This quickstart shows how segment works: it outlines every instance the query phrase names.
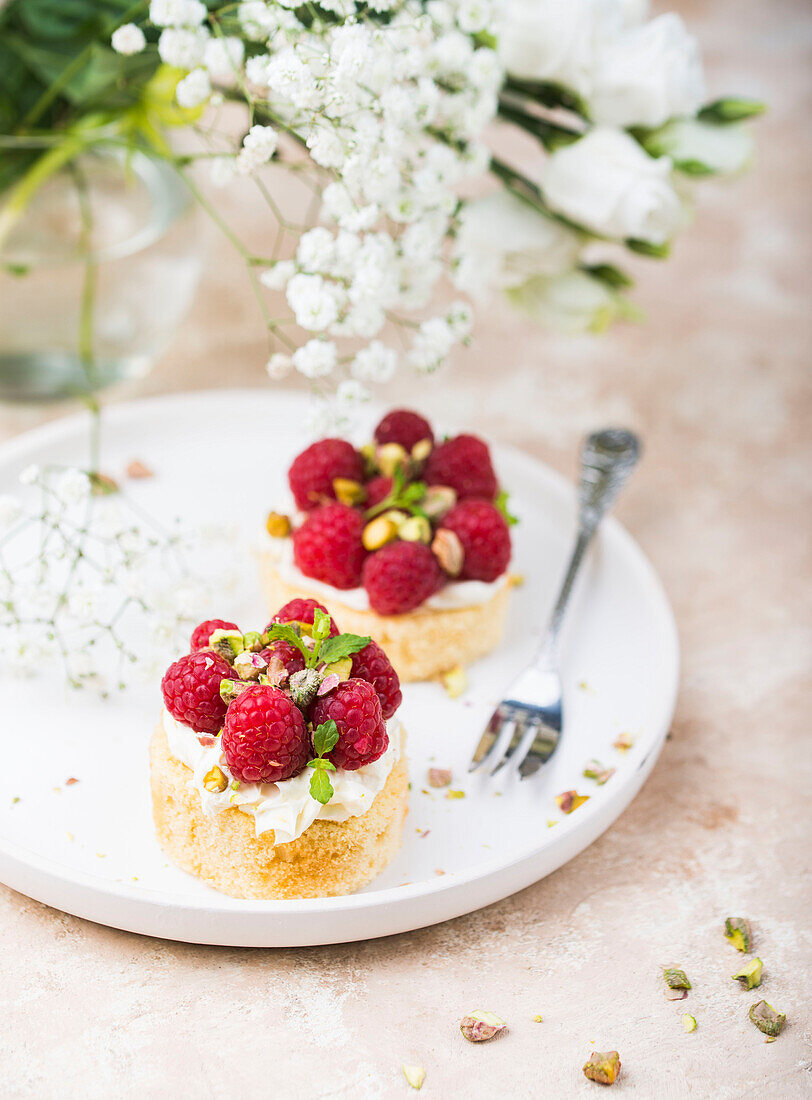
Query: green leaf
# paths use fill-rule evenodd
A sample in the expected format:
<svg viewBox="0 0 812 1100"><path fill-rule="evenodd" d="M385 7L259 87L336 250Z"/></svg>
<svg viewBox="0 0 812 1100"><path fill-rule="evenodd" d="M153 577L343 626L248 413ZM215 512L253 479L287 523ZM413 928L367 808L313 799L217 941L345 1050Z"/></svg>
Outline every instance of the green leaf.
<svg viewBox="0 0 812 1100"><path fill-rule="evenodd" d="M684 174L694 177L704 177L716 174L718 170L696 159L676 159L674 162L674 168Z"/></svg>
<svg viewBox="0 0 812 1100"><path fill-rule="evenodd" d="M505 490L500 490L494 502L495 506L500 512L509 526L516 525L520 520L508 510L509 493Z"/></svg>
<svg viewBox="0 0 812 1100"><path fill-rule="evenodd" d="M703 121L724 124L734 123L761 115L766 111L767 105L760 101L745 98L733 97L725 97L717 100L707 105L700 110L697 117Z"/></svg>
<svg viewBox="0 0 812 1100"><path fill-rule="evenodd" d="M656 244L647 241L630 238L625 241L626 246L632 251L651 258L663 259L668 257L670 253L670 243Z"/></svg>
<svg viewBox="0 0 812 1100"><path fill-rule="evenodd" d="M349 656L365 648L372 639L368 636L360 636L352 634L341 634L334 637L328 638L323 642L319 655L319 661L330 664Z"/></svg>
<svg viewBox="0 0 812 1100"><path fill-rule="evenodd" d="M313 737L314 750L319 758L332 750L338 741L339 735L337 726L334 720L331 719L321 724L314 730Z"/></svg>
<svg viewBox="0 0 812 1100"><path fill-rule="evenodd" d="M336 771L335 765L329 760L325 758L315 758L308 762L306 766L313 769L320 769L330 771Z"/></svg>
<svg viewBox="0 0 812 1100"><path fill-rule="evenodd" d="M310 784L310 794L316 801L323 805L327 804L333 796L334 791L328 775L326 771L319 769L315 769L311 777Z"/></svg>
<svg viewBox="0 0 812 1100"><path fill-rule="evenodd" d="M302 654L306 662L309 658L311 653L309 649L304 643L300 635L293 626L287 623L275 623L269 629L266 636L269 642L276 640L283 640L296 647Z"/></svg>

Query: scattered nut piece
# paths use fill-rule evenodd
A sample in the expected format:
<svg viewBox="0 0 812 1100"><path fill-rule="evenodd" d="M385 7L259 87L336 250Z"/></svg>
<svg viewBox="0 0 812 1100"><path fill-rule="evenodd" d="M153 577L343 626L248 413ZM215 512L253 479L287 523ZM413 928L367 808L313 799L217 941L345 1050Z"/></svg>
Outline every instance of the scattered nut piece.
<svg viewBox="0 0 812 1100"><path fill-rule="evenodd" d="M453 699L462 696L468 687L468 679L466 671L462 666L458 665L440 674L440 679L449 697Z"/></svg>
<svg viewBox="0 0 812 1100"><path fill-rule="evenodd" d="M543 1017L539 1014L538 1014L533 1017L533 1022L539 1023L543 1022Z"/></svg>
<svg viewBox="0 0 812 1100"><path fill-rule="evenodd" d="M620 733L613 743L613 747L621 752L625 752L632 748L635 739L628 733Z"/></svg>
<svg viewBox="0 0 812 1100"><path fill-rule="evenodd" d="M246 681L254 681L258 680L260 675L267 667L267 661L260 654L251 652L247 650L243 650L234 658L234 668L241 680Z"/></svg>
<svg viewBox="0 0 812 1100"><path fill-rule="evenodd" d="M139 460L132 460L126 468L126 475L132 479L145 479L155 476L152 470Z"/></svg>
<svg viewBox="0 0 812 1100"><path fill-rule="evenodd" d="M752 950L753 939L750 922L744 918L734 917L728 917L725 921L725 937L739 952L748 953Z"/></svg>
<svg viewBox="0 0 812 1100"><path fill-rule="evenodd" d="M421 1089L427 1073L423 1067L403 1064L402 1070L408 1083L413 1089L417 1090Z"/></svg>
<svg viewBox="0 0 812 1100"><path fill-rule="evenodd" d="M393 520L383 515L372 519L364 528L362 535L362 542L365 549L369 551L377 550L398 537L398 526Z"/></svg>
<svg viewBox="0 0 812 1100"><path fill-rule="evenodd" d="M764 999L751 1006L748 1016L758 1029L768 1036L777 1037L780 1033L786 1021L786 1015L777 1011Z"/></svg>
<svg viewBox="0 0 812 1100"><path fill-rule="evenodd" d="M446 799L454 800L461 799L465 798L465 791L456 789L449 789L445 794Z"/></svg>
<svg viewBox="0 0 812 1100"><path fill-rule="evenodd" d="M220 683L219 691L220 697L224 702L229 703L253 685L249 682L236 679L223 679Z"/></svg>
<svg viewBox="0 0 812 1100"><path fill-rule="evenodd" d="M350 678L352 669L352 657L346 657L333 662L325 666L325 673L329 675L334 673L338 678L340 682Z"/></svg>
<svg viewBox="0 0 812 1100"><path fill-rule="evenodd" d="M509 573L507 579L508 587L513 588L517 588L522 587L525 583L525 577L523 574L513 573Z"/></svg>
<svg viewBox="0 0 812 1100"><path fill-rule="evenodd" d="M669 999L683 999L687 994L687 990L692 988L691 983L683 969L675 968L665 968L663 971L663 976L670 993L676 993L680 995L676 996L669 996Z"/></svg>
<svg viewBox="0 0 812 1100"><path fill-rule="evenodd" d="M606 768L598 761L593 758L588 764L582 773L584 777L595 780L598 785L604 785L615 773L615 768Z"/></svg>
<svg viewBox="0 0 812 1100"><path fill-rule="evenodd" d="M69 777L65 782L65 787L76 785L79 781L79 779L75 777Z"/></svg>
<svg viewBox="0 0 812 1100"><path fill-rule="evenodd" d="M381 474L386 477L393 477L399 467L404 468L409 456L404 447L397 443L386 443L377 448L375 455L377 466Z"/></svg>
<svg viewBox="0 0 812 1100"><path fill-rule="evenodd" d="M685 1031L689 1033L695 1031L698 1025L695 1017L691 1014L685 1013L682 1017L682 1021Z"/></svg>
<svg viewBox="0 0 812 1100"><path fill-rule="evenodd" d="M452 487L435 485L429 487L420 503L421 510L431 519L436 520L440 519L457 503L457 493Z"/></svg>
<svg viewBox="0 0 812 1100"><path fill-rule="evenodd" d="M225 790L228 785L228 780L226 776L219 766L215 765L205 774L203 781L203 785L206 790L213 793L220 793Z"/></svg>
<svg viewBox="0 0 812 1100"><path fill-rule="evenodd" d="M402 540L412 542L422 542L427 544L432 541L432 535L431 526L428 519L423 516L411 516L402 523L398 530L398 535Z"/></svg>
<svg viewBox="0 0 812 1100"><path fill-rule="evenodd" d="M452 778L452 773L451 769L431 768L428 771L428 778L429 786L435 788L444 788L450 785Z"/></svg>
<svg viewBox="0 0 812 1100"><path fill-rule="evenodd" d="M119 485L113 478L108 475L95 471L91 471L88 475L91 485L91 493L96 496L112 495L119 491Z"/></svg>
<svg viewBox="0 0 812 1100"><path fill-rule="evenodd" d="M291 533L291 523L290 519L287 515L271 511L266 518L266 529L269 535L274 538L287 538Z"/></svg>
<svg viewBox="0 0 812 1100"><path fill-rule="evenodd" d="M427 438L419 441L415 443L411 450L411 456L414 461L419 463L423 462L427 459L433 448L433 444L431 440Z"/></svg>
<svg viewBox="0 0 812 1100"><path fill-rule="evenodd" d="M607 1085L612 1085L620 1072L621 1064L618 1051L613 1051L602 1053L593 1050L588 1061L583 1067L583 1073L589 1079L595 1082Z"/></svg>
<svg viewBox="0 0 812 1100"><path fill-rule="evenodd" d="M507 1026L506 1022L492 1013L479 1010L475 1010L464 1017L460 1024L460 1029L464 1037L471 1042L480 1042L489 1040L505 1030Z"/></svg>
<svg viewBox="0 0 812 1100"><path fill-rule="evenodd" d="M364 461L364 470L366 478L370 478L377 473L376 454L376 446L373 442L360 446L359 451Z"/></svg>
<svg viewBox="0 0 812 1100"><path fill-rule="evenodd" d="M588 800L590 796L579 795L576 790L570 790L556 796L555 800L560 810L565 814L569 814L582 805Z"/></svg>
<svg viewBox="0 0 812 1100"><path fill-rule="evenodd" d="M441 527L436 532L431 543L431 548L433 553L444 572L449 576L456 577L460 575L464 562L464 551L461 541L455 532Z"/></svg>
<svg viewBox="0 0 812 1100"><path fill-rule="evenodd" d="M317 689L317 698L327 694L331 691L335 690L341 681L338 675L334 673L326 675Z"/></svg>
<svg viewBox="0 0 812 1100"><path fill-rule="evenodd" d="M733 980L737 980L743 983L747 990L757 987L761 984L763 965L759 957L755 957L749 961L738 971L732 977Z"/></svg>
<svg viewBox="0 0 812 1100"><path fill-rule="evenodd" d="M212 631L209 640L209 647L229 662L233 661L246 648L243 635L238 631L222 628Z"/></svg>
<svg viewBox="0 0 812 1100"><path fill-rule="evenodd" d="M354 506L364 502L367 496L367 492L363 484L352 479L338 477L333 479L332 484L336 499L341 503L350 506Z"/></svg>

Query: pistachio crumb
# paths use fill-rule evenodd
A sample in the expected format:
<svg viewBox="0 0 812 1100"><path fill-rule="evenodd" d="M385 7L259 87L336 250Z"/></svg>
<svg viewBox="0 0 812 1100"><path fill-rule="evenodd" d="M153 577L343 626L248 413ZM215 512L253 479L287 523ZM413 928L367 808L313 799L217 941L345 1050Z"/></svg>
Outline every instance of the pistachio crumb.
<svg viewBox="0 0 812 1100"><path fill-rule="evenodd" d="M684 970L677 968L664 968L663 973L663 977L668 987L666 995L668 999L675 1000L684 999L687 995L687 991L692 988L691 983Z"/></svg>
<svg viewBox="0 0 812 1100"><path fill-rule="evenodd" d="M140 460L133 460L126 466L126 475L132 479L142 479L154 477L153 471Z"/></svg>
<svg viewBox="0 0 812 1100"><path fill-rule="evenodd" d="M422 1088L426 1075L424 1067L402 1064L402 1071L408 1083L413 1089L418 1090Z"/></svg>
<svg viewBox="0 0 812 1100"><path fill-rule="evenodd" d="M747 919L739 917L728 917L725 921L725 937L739 952L749 953L753 945L752 931L750 923Z"/></svg>
<svg viewBox="0 0 812 1100"><path fill-rule="evenodd" d="M604 1053L593 1051L589 1059L583 1067L583 1073L590 1080L607 1085L612 1085L620 1072L621 1064L618 1051L612 1051Z"/></svg>
<svg viewBox="0 0 812 1100"><path fill-rule="evenodd" d="M583 770L583 777L595 780L598 785L604 785L615 773L615 768L607 768L596 759L592 759Z"/></svg>
<svg viewBox="0 0 812 1100"><path fill-rule="evenodd" d="M274 538L287 538L291 533L291 523L290 518L286 515L272 511L268 513L266 520L266 529L268 534Z"/></svg>
<svg viewBox="0 0 812 1100"><path fill-rule="evenodd" d="M449 697L453 699L462 696L467 689L468 685L468 678L465 670L462 666L458 665L440 674L440 679Z"/></svg>
<svg viewBox="0 0 812 1100"><path fill-rule="evenodd" d="M752 1005L749 1011L749 1017L756 1027L765 1034L774 1038L779 1035L786 1021L786 1015L777 1011L764 999Z"/></svg>
<svg viewBox="0 0 812 1100"><path fill-rule="evenodd" d="M428 771L428 778L429 786L433 788L441 788L448 787L452 780L452 772L450 769L436 768L430 768Z"/></svg>
<svg viewBox="0 0 812 1100"><path fill-rule="evenodd" d="M685 1031L689 1033L695 1031L697 1028L697 1022L695 1017L688 1013L682 1015L682 1021Z"/></svg>
<svg viewBox="0 0 812 1100"><path fill-rule="evenodd" d="M582 805L588 800L590 796L579 795L576 790L570 790L556 796L555 800L560 810L565 814L569 814Z"/></svg>
<svg viewBox="0 0 812 1100"><path fill-rule="evenodd" d="M543 1017L539 1014L538 1014L533 1017L533 1022L539 1023L543 1022Z"/></svg>
<svg viewBox="0 0 812 1100"><path fill-rule="evenodd" d="M460 1029L464 1037L470 1042L480 1042L489 1040L504 1031L507 1026L506 1022L499 1017L492 1013L480 1010L476 1010L467 1014L460 1023Z"/></svg>
<svg viewBox="0 0 812 1100"><path fill-rule="evenodd" d="M737 980L743 983L747 990L757 987L761 984L763 966L762 961L757 956L750 960L732 976L732 980Z"/></svg>
<svg viewBox="0 0 812 1100"><path fill-rule="evenodd" d="M617 750L622 752L626 752L634 746L634 738L628 733L624 732L619 734L613 743L613 747Z"/></svg>
<svg viewBox="0 0 812 1100"><path fill-rule="evenodd" d="M465 798L465 791L461 790L449 789L446 793L445 798L453 800L457 799L461 799Z"/></svg>

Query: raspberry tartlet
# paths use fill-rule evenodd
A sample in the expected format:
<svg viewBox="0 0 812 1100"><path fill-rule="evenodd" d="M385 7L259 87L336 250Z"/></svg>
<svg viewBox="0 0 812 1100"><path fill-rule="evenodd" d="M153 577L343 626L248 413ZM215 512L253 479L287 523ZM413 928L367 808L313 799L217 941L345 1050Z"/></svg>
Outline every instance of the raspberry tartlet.
<svg viewBox="0 0 812 1100"><path fill-rule="evenodd" d="M296 457L287 473L295 514L269 513L266 539L260 556L263 587L269 607L300 594L328 602L348 630L372 637L384 648L403 681L425 680L486 655L500 642L507 612L511 550L510 517L495 473L487 443L468 433L437 441L430 423L416 412L400 409L389 412L376 427L373 442L357 451L348 441L328 438L312 444Z"/></svg>
<svg viewBox="0 0 812 1100"><path fill-rule="evenodd" d="M174 863L226 894L250 900L343 895L365 886L391 861L400 846L407 806L408 780L403 731L396 713L402 700L399 679L383 650L367 636L341 633L325 608L314 600L298 598L279 609L263 632L242 634L235 625L222 620L208 620L193 631L191 651L168 667L162 681L164 711L152 738L150 752L153 815L159 843Z"/></svg>

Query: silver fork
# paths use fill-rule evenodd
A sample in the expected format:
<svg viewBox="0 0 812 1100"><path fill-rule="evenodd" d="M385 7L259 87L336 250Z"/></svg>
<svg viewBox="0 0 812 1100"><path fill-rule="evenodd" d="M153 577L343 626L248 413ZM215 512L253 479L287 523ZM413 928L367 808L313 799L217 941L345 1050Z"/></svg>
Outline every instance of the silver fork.
<svg viewBox="0 0 812 1100"><path fill-rule="evenodd" d="M493 775L500 769L516 769L523 778L533 775L551 756L557 747L562 731L562 690L558 667L559 634L576 577L595 531L638 461L641 449L638 437L623 429L605 429L588 436L581 447L578 533L570 561L544 637L535 658L514 680L503 699L496 707L477 746L469 769Z"/></svg>

